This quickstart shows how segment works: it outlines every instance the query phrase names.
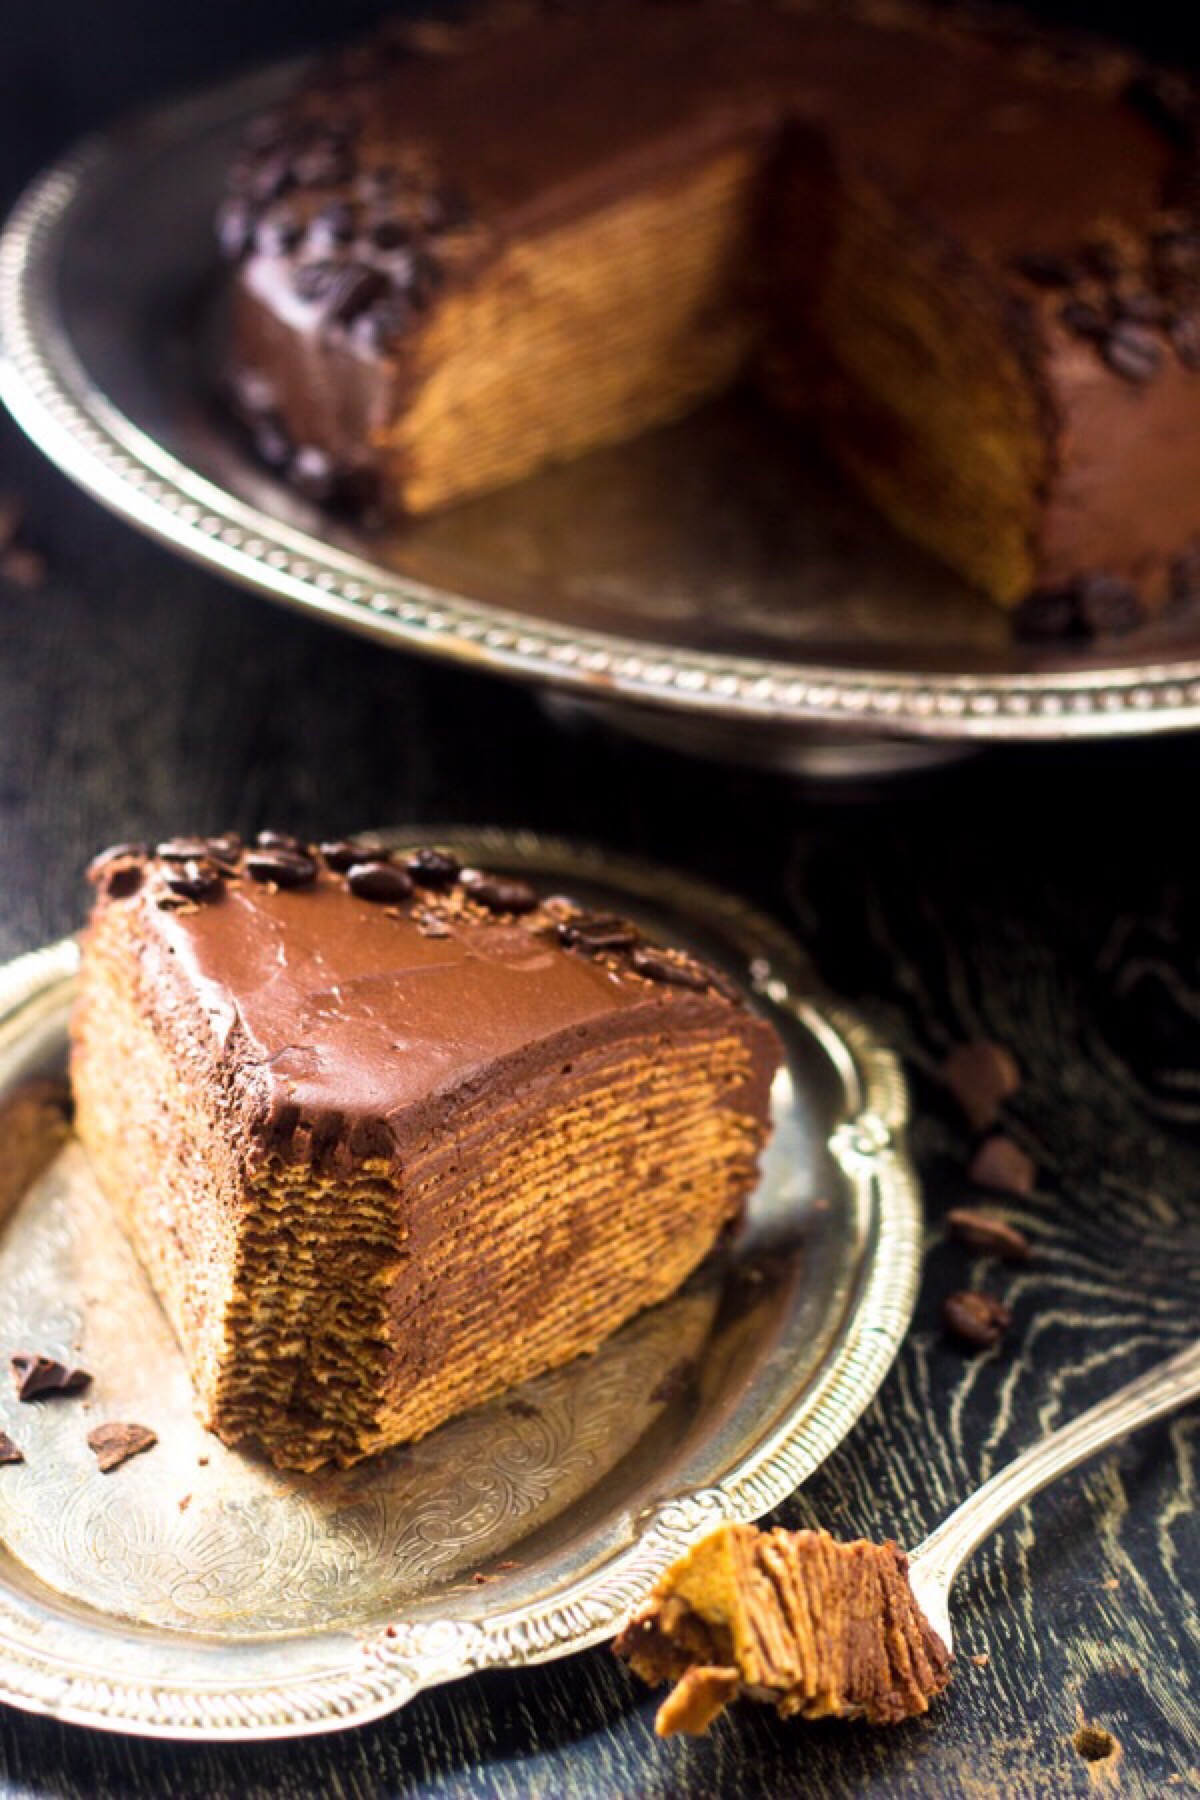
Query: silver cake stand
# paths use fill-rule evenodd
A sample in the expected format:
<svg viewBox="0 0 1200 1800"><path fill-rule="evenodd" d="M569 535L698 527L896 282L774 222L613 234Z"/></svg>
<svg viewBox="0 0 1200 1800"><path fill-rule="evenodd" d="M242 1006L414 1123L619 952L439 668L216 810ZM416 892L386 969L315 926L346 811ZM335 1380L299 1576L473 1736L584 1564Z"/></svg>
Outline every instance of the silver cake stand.
<svg viewBox="0 0 1200 1800"><path fill-rule="evenodd" d="M27 432L72 479L142 530L249 588L389 645L483 668L533 685L573 714L591 714L686 749L835 774L910 767L980 743L1101 737L1185 729L1200 723L1200 622L1175 617L1102 649L1032 648L1014 643L1006 618L882 523L790 430L743 399L720 402L686 421L422 521L381 535L334 524L254 467L212 402L220 324L210 220L240 123L294 77L294 68L269 73L140 117L80 147L36 181L15 210L0 243L0 393Z"/></svg>

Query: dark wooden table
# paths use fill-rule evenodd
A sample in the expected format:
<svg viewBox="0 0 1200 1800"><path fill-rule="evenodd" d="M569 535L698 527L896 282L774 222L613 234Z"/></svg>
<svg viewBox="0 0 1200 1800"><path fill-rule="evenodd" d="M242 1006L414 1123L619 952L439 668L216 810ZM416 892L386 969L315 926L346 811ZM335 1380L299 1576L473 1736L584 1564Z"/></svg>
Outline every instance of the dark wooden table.
<svg viewBox="0 0 1200 1800"><path fill-rule="evenodd" d="M0 491L21 495L50 570L39 590L0 582L0 957L32 947L75 926L85 903L79 871L93 848L115 839L273 824L317 836L397 821L500 821L586 835L737 884L790 920L834 990L856 1002L905 1054L916 1094L915 1148L927 1186L930 1244L919 1319L894 1371L851 1439L779 1517L913 1542L1011 1453L1183 1342L1196 1328L1200 1175L1200 865L1195 850L1198 740L997 754L874 794L816 790L556 729L521 690L392 655L265 604L179 562L101 513L4 426L0 428ZM1200 1415L1150 1429L1020 1512L973 1563L956 1609L962 1661L954 1689L929 1719L886 1733L851 1727L790 1728L748 1708L696 1743L656 1743L652 1703L603 1650L543 1669L460 1682L377 1726L291 1745L194 1749L89 1734L14 1712L0 1712L0 1782L13 1795L361 1795L1153 1794L1200 1789L1194 1694L1200 1658L1196 1451ZM198 46L164 31L161 12L127 2L117 9L55 8L53 25L24 13L0 68L0 145L9 190L45 151L119 102L267 43L266 26L215 5ZM1007 1272L946 1245L939 1218L963 1193L968 1134L931 1075L948 1044L983 1032L1014 1047L1027 1077L1008 1119L1041 1170L1036 1194L1008 1209L1037 1244L1028 1268ZM975 1280L1006 1294L1016 1315L1008 1344L972 1360L944 1340L937 1319L946 1292ZM1109 1753L1089 1763L1074 1741L1083 1721L1111 1735ZM123 57L87 23L101 14L130 22ZM333 7L296 7L292 36L329 28ZM47 49L65 14L81 27Z"/></svg>

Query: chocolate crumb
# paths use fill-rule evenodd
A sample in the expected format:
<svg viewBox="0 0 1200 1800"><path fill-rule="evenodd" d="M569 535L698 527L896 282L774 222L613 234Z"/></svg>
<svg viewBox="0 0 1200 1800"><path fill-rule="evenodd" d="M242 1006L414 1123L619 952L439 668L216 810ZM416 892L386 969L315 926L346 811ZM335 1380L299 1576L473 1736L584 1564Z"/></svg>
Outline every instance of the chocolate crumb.
<svg viewBox="0 0 1200 1800"><path fill-rule="evenodd" d="M946 1221L950 1236L970 1249L983 1254L992 1254L1007 1262L1024 1262L1030 1260L1031 1246L1026 1236L1016 1228L995 1216L966 1208L955 1208L947 1214Z"/></svg>
<svg viewBox="0 0 1200 1800"><path fill-rule="evenodd" d="M942 1317L947 1331L962 1344L973 1349L991 1348L999 1342L1012 1322L1011 1308L993 1296L978 1291L962 1290L949 1295L943 1304Z"/></svg>
<svg viewBox="0 0 1200 1800"><path fill-rule="evenodd" d="M540 1417L539 1409L531 1403L521 1398L514 1398L507 1402L506 1409L513 1416L526 1419L535 1419Z"/></svg>
<svg viewBox="0 0 1200 1800"><path fill-rule="evenodd" d="M452 935L450 925L436 914L423 909L419 909L412 914L419 934L430 939L443 939Z"/></svg>
<svg viewBox="0 0 1200 1800"><path fill-rule="evenodd" d="M178 1509L181 1514L187 1511L192 1501L192 1495L189 1493L180 1498L178 1502Z"/></svg>
<svg viewBox="0 0 1200 1800"><path fill-rule="evenodd" d="M350 892L357 897L375 903L395 903L411 895L413 888L412 878L405 870L382 859L370 859L354 863L346 872L345 879Z"/></svg>
<svg viewBox="0 0 1200 1800"><path fill-rule="evenodd" d="M970 1657L970 1661L977 1667L986 1667L990 1661L990 1657L987 1652L974 1654Z"/></svg>
<svg viewBox="0 0 1200 1800"><path fill-rule="evenodd" d="M92 1376L80 1367L72 1369L53 1359L38 1353L27 1352L12 1354L10 1361L19 1401L26 1402L39 1398L78 1393L90 1385Z"/></svg>
<svg viewBox="0 0 1200 1800"><path fill-rule="evenodd" d="M1020 1068L1010 1050L992 1041L981 1039L954 1047L941 1066L941 1080L954 1097L971 1127L978 1131L987 1130L997 1122L1001 1105L1017 1093L1021 1084Z"/></svg>
<svg viewBox="0 0 1200 1800"><path fill-rule="evenodd" d="M694 1364L690 1358L683 1358L668 1368L649 1394L649 1399L652 1404L667 1404L686 1391L694 1372Z"/></svg>
<svg viewBox="0 0 1200 1800"><path fill-rule="evenodd" d="M490 1581L491 1577L480 1571L475 1571L472 1575L472 1580L475 1585L484 1585Z"/></svg>
<svg viewBox="0 0 1200 1800"><path fill-rule="evenodd" d="M7 1433L0 1431L0 1465L12 1465L24 1463L25 1459L23 1452Z"/></svg>
<svg viewBox="0 0 1200 1800"><path fill-rule="evenodd" d="M968 1168L968 1177L974 1184L1003 1193L1025 1196L1033 1191L1036 1180L1036 1166L1026 1152L1005 1135L997 1134L986 1139L976 1152Z"/></svg>
<svg viewBox="0 0 1200 1800"><path fill-rule="evenodd" d="M97 1427L87 1434L87 1442L97 1459L101 1472L110 1472L134 1456L151 1448L158 1443L157 1434L147 1427L134 1423L111 1422Z"/></svg>

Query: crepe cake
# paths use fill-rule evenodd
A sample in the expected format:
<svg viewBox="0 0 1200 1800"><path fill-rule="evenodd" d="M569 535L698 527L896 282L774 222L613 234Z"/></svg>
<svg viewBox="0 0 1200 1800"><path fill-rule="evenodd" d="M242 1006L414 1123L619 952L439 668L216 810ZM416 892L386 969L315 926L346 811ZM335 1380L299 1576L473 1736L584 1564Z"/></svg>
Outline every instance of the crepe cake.
<svg viewBox="0 0 1200 1800"><path fill-rule="evenodd" d="M1051 35L1006 12L888 4L603 0L593 6L503 5L446 26L402 27L318 64L292 96L249 125L216 224L229 265L229 389L259 455L311 497L423 513L674 418L743 377L804 424L890 519L1039 633L1120 631L1200 585L1200 160L1194 87L1091 40Z"/></svg>
<svg viewBox="0 0 1200 1800"><path fill-rule="evenodd" d="M773 1705L781 1716L862 1718L873 1724L893 1724L924 1712L951 1679L951 1656L920 1610L909 1583L905 1553L894 1543L837 1542L825 1530L760 1530L751 1525L729 1524L716 1530L670 1566L618 1637L613 1648L648 1683L675 1683L659 1712L655 1727L661 1736L702 1732L731 1700L744 1696Z"/></svg>
<svg viewBox="0 0 1200 1800"><path fill-rule="evenodd" d="M743 1209L769 1128L769 1090L781 1053L775 1034L716 969L681 951L652 944L628 921L537 893L523 881L462 868L451 854L427 847L400 857L337 842L317 849L275 832L247 849L233 836L116 848L92 864L97 899L84 939L71 1059L79 1136L186 1352L202 1417L226 1442L255 1439L281 1467L309 1470L420 1437L454 1414L597 1346L631 1315L674 1292Z"/></svg>

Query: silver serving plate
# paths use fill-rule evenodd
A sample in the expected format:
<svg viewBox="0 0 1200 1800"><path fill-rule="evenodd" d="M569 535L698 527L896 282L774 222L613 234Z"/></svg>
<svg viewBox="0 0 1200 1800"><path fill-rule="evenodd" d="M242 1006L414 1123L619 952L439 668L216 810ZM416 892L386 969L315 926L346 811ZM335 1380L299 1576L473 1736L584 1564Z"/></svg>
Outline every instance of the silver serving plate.
<svg viewBox="0 0 1200 1800"><path fill-rule="evenodd" d="M897 535L787 428L744 401L723 401L685 421L385 535L339 528L252 465L211 404L218 337L211 218L239 125L295 76L292 67L142 117L80 147L36 182L16 209L0 244L0 392L19 421L55 462L105 504L173 547L270 596L382 641L510 674L652 737L686 747L843 774L923 761L956 742L1136 734L1200 724L1200 630L1194 618L1163 621L1103 652L1036 651L1013 643L1006 617Z"/></svg>
<svg viewBox="0 0 1200 1800"><path fill-rule="evenodd" d="M448 1424L426 1439L342 1472L288 1476L211 1438L194 1420L183 1358L75 1143L17 1200L0 1241L0 1355L33 1348L94 1373L88 1396L22 1405L0 1380L0 1425L25 1449L25 1465L0 1468L0 1700L81 1724L172 1738L263 1738L338 1729L391 1712L424 1688L483 1668L545 1661L608 1638L670 1560L722 1519L754 1520L801 1483L850 1429L884 1377L909 1322L921 1252L919 1202L904 1148L905 1088L895 1059L849 1013L816 997L791 940L736 900L679 877L528 836L438 833L481 861L550 879L719 960L784 1035L788 1060L774 1087L775 1135L744 1224L674 1299L638 1317L598 1351ZM68 940L0 970L0 1106L30 1080L61 1069L78 952ZM84 1444L88 1428L108 1418L151 1425L159 1446L105 1476Z"/></svg>

